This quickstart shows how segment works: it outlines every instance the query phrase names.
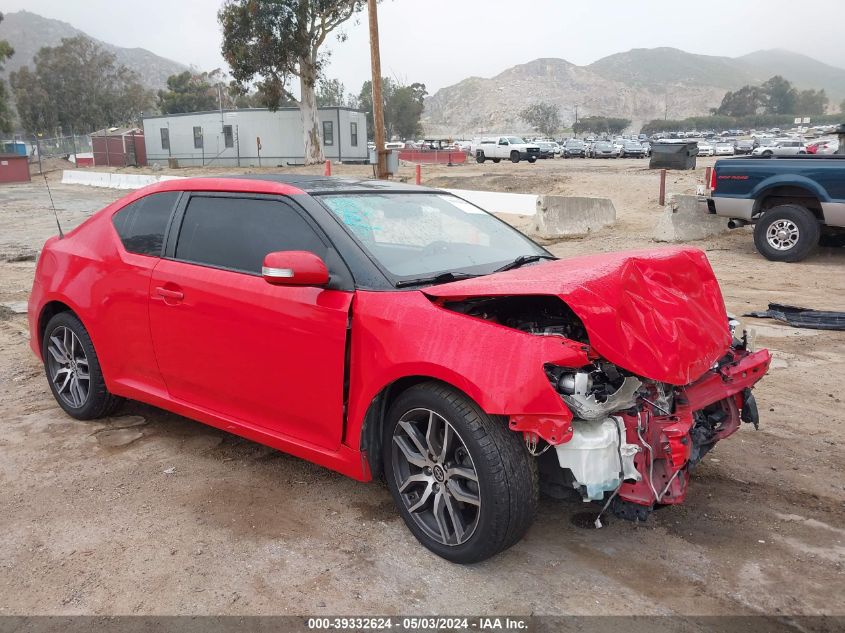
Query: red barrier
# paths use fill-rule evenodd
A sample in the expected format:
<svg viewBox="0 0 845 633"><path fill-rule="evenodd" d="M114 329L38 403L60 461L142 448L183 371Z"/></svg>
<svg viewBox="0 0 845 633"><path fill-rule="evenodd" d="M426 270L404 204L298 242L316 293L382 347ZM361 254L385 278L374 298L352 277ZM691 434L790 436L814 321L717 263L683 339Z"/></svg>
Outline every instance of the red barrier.
<svg viewBox="0 0 845 633"><path fill-rule="evenodd" d="M453 164L466 162L467 156L466 152L454 151L420 150L405 149L399 151L399 159L404 161L425 164Z"/></svg>
<svg viewBox="0 0 845 633"><path fill-rule="evenodd" d="M324 174L326 176L331 176L332 174L331 161L326 159L325 163Z"/></svg>
<svg viewBox="0 0 845 633"><path fill-rule="evenodd" d="M415 179L416 185L420 185L421 183L421 166L422 165L418 164L415 167Z"/></svg>
<svg viewBox="0 0 845 633"><path fill-rule="evenodd" d="M660 172L659 197L659 206L665 206L666 181L667 171L666 169L661 169Z"/></svg>

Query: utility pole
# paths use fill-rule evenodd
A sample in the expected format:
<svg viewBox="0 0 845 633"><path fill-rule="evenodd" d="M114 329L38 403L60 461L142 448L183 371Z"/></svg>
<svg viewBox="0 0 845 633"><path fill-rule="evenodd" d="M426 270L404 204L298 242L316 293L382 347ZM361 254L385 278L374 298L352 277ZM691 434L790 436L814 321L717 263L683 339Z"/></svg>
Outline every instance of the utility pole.
<svg viewBox="0 0 845 633"><path fill-rule="evenodd" d="M385 147L384 121L382 91L382 79L380 65L379 36L378 31L377 0L368 0L368 11L370 36L373 114L375 149L377 161L376 170L376 179L387 179L389 175L387 169L387 151Z"/></svg>

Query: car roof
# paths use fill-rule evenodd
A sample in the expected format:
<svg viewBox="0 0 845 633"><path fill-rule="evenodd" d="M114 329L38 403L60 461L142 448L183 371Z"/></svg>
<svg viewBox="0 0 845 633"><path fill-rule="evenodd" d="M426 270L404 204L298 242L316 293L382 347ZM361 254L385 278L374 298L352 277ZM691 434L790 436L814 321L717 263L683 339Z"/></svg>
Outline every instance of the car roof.
<svg viewBox="0 0 845 633"><path fill-rule="evenodd" d="M164 181L144 189L148 191L166 191L181 190L246 191L256 193L278 193L287 195L304 193L313 195L344 192L348 193L407 192L437 192L441 190L394 181L358 179L354 178L296 174L239 174L235 175L180 178Z"/></svg>

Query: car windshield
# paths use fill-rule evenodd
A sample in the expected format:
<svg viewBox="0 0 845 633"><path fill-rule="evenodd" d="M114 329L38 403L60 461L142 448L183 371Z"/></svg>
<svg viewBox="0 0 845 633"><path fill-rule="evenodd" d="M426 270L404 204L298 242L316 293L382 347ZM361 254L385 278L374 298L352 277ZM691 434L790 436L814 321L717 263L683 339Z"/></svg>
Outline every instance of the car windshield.
<svg viewBox="0 0 845 633"><path fill-rule="evenodd" d="M601 149L610 149L612 146L612 144L608 142L600 142L596 143L596 148Z"/></svg>
<svg viewBox="0 0 845 633"><path fill-rule="evenodd" d="M507 141L508 140L510 144L523 144L526 142L520 137L507 137Z"/></svg>
<svg viewBox="0 0 845 633"><path fill-rule="evenodd" d="M639 148L641 147L639 143L637 142L626 141L623 145L627 148Z"/></svg>
<svg viewBox="0 0 845 633"><path fill-rule="evenodd" d="M566 146L570 148L578 148L583 147L584 143L582 141L572 140L566 142Z"/></svg>
<svg viewBox="0 0 845 633"><path fill-rule="evenodd" d="M365 193L342 195L326 195L319 198L381 267L399 281L432 276L444 273L487 274L521 256L548 256L547 252L510 226L479 208L453 195L433 193Z"/></svg>

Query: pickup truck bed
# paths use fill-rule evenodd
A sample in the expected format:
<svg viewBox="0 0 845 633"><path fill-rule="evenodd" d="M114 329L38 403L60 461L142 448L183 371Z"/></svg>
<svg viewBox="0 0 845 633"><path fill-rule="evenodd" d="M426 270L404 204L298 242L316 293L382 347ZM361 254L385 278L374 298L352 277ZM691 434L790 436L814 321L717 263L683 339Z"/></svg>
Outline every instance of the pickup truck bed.
<svg viewBox="0 0 845 633"><path fill-rule="evenodd" d="M822 240L833 245L845 240L845 156L809 156L778 158L735 158L716 161L710 185L711 189L708 205L710 213L730 218L729 226L733 228L749 224L755 224L754 238L757 250L770 260L793 262L803 260Z"/></svg>

